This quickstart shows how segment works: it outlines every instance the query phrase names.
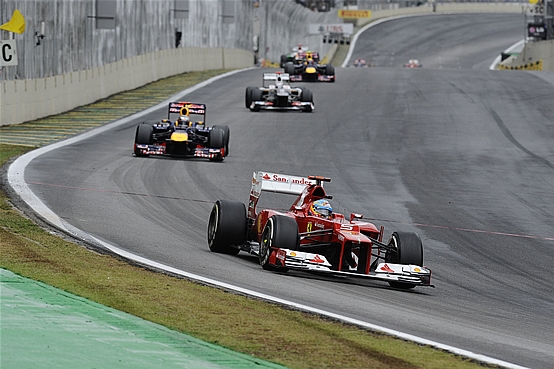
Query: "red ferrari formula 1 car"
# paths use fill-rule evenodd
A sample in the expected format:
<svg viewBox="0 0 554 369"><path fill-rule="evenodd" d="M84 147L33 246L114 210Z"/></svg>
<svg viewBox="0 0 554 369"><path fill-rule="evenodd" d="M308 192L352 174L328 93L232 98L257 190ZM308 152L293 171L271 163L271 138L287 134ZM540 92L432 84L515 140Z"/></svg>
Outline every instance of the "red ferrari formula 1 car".
<svg viewBox="0 0 554 369"><path fill-rule="evenodd" d="M332 197L327 194L322 185L331 179L317 176L301 177L254 171L248 207L240 202L221 200L216 201L211 212L208 225L208 244L211 251L235 255L242 251L257 255L263 269L283 272L294 269L324 274L368 278L386 281L393 287L408 289L418 286L431 286L431 270L423 266L423 247L418 234L407 232L393 232L387 243L383 242L384 227L377 228L374 224L363 221L363 215L352 213L347 220L344 215L332 211L329 201ZM287 212L268 209L257 212L256 206L263 191L276 193L296 195L296 199Z"/></svg>
<svg viewBox="0 0 554 369"><path fill-rule="evenodd" d="M134 153L137 157L153 155L162 155L176 157L198 157L207 158L214 161L221 161L229 154L229 143L230 131L228 126L219 126L207 127L205 123L206 108L205 104L186 102L170 102L168 106L168 118L152 124L144 123L137 126L134 145Z"/></svg>

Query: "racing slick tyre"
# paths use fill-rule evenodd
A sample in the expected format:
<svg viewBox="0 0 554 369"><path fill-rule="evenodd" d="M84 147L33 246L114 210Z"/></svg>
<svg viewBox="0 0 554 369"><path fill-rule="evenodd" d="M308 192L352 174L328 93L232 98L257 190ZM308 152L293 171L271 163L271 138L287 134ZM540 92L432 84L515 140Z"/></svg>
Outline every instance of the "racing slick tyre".
<svg viewBox="0 0 554 369"><path fill-rule="evenodd" d="M135 138L135 145L134 152L137 157L145 157L149 155L144 155L136 148L136 144L145 144L149 145L153 143L153 126L146 124L141 124L137 126Z"/></svg>
<svg viewBox="0 0 554 369"><path fill-rule="evenodd" d="M293 63L289 62L285 64L284 68L284 72L290 75L294 75L295 73L295 67Z"/></svg>
<svg viewBox="0 0 554 369"><path fill-rule="evenodd" d="M312 92L308 89L303 89L301 95L301 101L304 102L308 102L313 103L313 96ZM311 106L308 106L304 108L304 111L308 112L312 112L312 110Z"/></svg>
<svg viewBox="0 0 554 369"><path fill-rule="evenodd" d="M209 133L208 142L208 147L210 148L214 148L218 149L225 148L225 143L224 130L220 128L212 128ZM223 160L224 156L214 159L209 159L212 160L219 161Z"/></svg>
<svg viewBox="0 0 554 369"><path fill-rule="evenodd" d="M251 102L261 101L262 99L262 91L257 88L252 90L251 97L252 101ZM253 106L255 107L250 107L250 110L253 111L260 111L260 106L258 105Z"/></svg>
<svg viewBox="0 0 554 369"><path fill-rule="evenodd" d="M255 87L250 86L246 88L245 97L245 107L249 109L252 102L252 91L257 89L259 88Z"/></svg>
<svg viewBox="0 0 554 369"><path fill-rule="evenodd" d="M391 236L388 243L389 250L386 253L385 258L385 262L423 266L423 246L420 238L416 233L410 232L394 232ZM407 289L414 288L416 285L399 282L388 282L393 287Z"/></svg>
<svg viewBox="0 0 554 369"><path fill-rule="evenodd" d="M214 125L213 128L218 128L223 130L224 134L224 146L225 152L224 157L228 156L229 152L230 131L230 130L228 126L220 125Z"/></svg>
<svg viewBox="0 0 554 369"><path fill-rule="evenodd" d="M327 64L326 67L326 72L325 70L326 75L330 75L335 76L335 70L333 65L329 64ZM335 79L333 78L332 82L335 82Z"/></svg>
<svg viewBox="0 0 554 369"><path fill-rule="evenodd" d="M233 255L237 255L240 251L240 246L246 243L246 239L247 223L246 208L243 203L223 200L217 200L214 204L209 218L207 236L209 248L213 252Z"/></svg>
<svg viewBox="0 0 554 369"><path fill-rule="evenodd" d="M282 54L284 55L281 55L280 60L280 67L283 68L284 68L288 60L288 58L286 54Z"/></svg>
<svg viewBox="0 0 554 369"><path fill-rule="evenodd" d="M283 215L274 215L268 219L262 234L259 249L259 262L264 270L287 272L288 268L275 266L269 263L272 248L277 247L283 249L298 250L299 238L298 225L294 219Z"/></svg>

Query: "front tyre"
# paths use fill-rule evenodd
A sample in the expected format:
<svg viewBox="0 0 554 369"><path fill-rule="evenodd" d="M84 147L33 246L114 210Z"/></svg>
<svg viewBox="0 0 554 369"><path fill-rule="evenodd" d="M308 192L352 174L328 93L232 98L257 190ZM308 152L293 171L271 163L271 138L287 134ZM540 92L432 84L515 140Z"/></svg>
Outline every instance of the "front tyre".
<svg viewBox="0 0 554 369"><path fill-rule="evenodd" d="M277 271L287 271L287 268L273 265L270 264L270 257L272 249L275 248L298 250L299 238L298 225L294 219L283 215L275 215L270 217L265 226L261 237L259 249L259 260L260 264L264 270Z"/></svg>
<svg viewBox="0 0 554 369"><path fill-rule="evenodd" d="M391 236L388 243L389 250L387 252L385 256L385 261L390 263L401 264L408 264L420 266L423 266L423 246L420 238L416 233L410 232L394 232ZM414 288L416 285L399 282L388 282L393 287L407 289Z"/></svg>
<svg viewBox="0 0 554 369"><path fill-rule="evenodd" d="M246 240L247 223L246 208L243 203L224 200L218 200L214 204L209 218L207 236L209 248L213 252L233 255L237 255L240 251L239 247L245 244Z"/></svg>
<svg viewBox="0 0 554 369"><path fill-rule="evenodd" d="M224 134L224 146L225 152L224 157L228 156L229 152L230 131L230 129L228 126L224 125L214 125L213 128L218 128L223 130Z"/></svg>
<svg viewBox="0 0 554 369"><path fill-rule="evenodd" d="M153 127L150 125L144 123L137 126L136 130L135 139L134 152L137 157L144 157L148 156L141 153L141 151L137 149L136 144L142 144L151 145L153 142Z"/></svg>

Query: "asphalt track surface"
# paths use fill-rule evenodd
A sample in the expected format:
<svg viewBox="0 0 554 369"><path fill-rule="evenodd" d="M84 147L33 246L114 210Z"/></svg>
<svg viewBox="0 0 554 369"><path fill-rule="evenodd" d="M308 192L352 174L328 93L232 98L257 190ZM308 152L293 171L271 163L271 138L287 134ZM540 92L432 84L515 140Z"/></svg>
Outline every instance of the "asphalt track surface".
<svg viewBox="0 0 554 369"><path fill-rule="evenodd" d="M522 15L499 14L454 14L413 17L386 22L369 29L359 37L353 57L363 57L376 63L374 68L337 68L337 83L303 85L313 91L316 110L312 113L249 112L244 106L244 88L261 84L261 70L250 70L229 76L187 95L186 100L208 103L207 124L228 124L231 130L230 156L222 163L158 158L136 158L131 155L135 126L142 120L157 120L166 114L165 108L76 143L51 151L29 162L24 178L36 195L65 222L133 254L204 277L474 352L527 368L552 368L554 364L552 267L554 260L554 111L552 74L488 70L497 54L522 39ZM333 195L334 211L362 213L378 226L384 225L387 237L394 230L417 231L425 246L425 264L433 270L436 289L418 287L411 291L396 290L380 282L322 277L294 272L279 274L261 270L256 257L248 255L230 256L210 253L206 241L207 221L213 202L219 198L247 202L252 174L256 170L298 175L318 174L333 178L326 191ZM287 208L294 198L270 199L267 204ZM409 59L420 59L423 69L405 69L401 66Z"/></svg>

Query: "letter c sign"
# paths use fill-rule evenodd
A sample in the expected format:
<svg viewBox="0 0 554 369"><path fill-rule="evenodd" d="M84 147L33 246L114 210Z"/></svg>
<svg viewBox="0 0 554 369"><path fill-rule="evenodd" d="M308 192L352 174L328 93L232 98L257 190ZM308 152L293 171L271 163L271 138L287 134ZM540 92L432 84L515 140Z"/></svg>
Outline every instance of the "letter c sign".
<svg viewBox="0 0 554 369"><path fill-rule="evenodd" d="M7 66L14 66L18 65L17 52L16 40L0 40L0 67Z"/></svg>

